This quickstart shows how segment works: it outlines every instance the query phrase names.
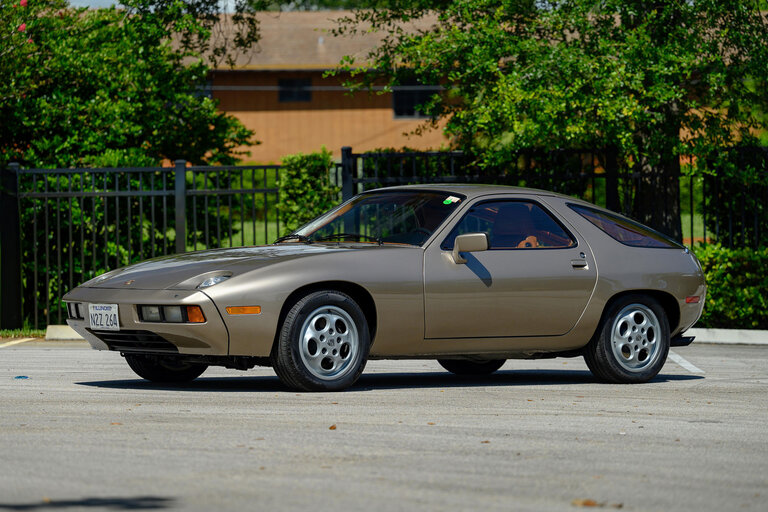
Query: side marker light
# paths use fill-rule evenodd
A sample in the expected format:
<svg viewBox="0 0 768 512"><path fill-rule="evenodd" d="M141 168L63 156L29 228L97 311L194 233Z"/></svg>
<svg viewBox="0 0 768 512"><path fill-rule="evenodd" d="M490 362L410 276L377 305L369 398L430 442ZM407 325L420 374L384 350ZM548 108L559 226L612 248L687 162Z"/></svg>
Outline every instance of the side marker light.
<svg viewBox="0 0 768 512"><path fill-rule="evenodd" d="M700 296L687 296L685 300L685 301L687 304L691 304L691 303L695 304L700 302Z"/></svg>
<svg viewBox="0 0 768 512"><path fill-rule="evenodd" d="M256 314L261 314L261 306L230 306L226 308L227 313L231 315Z"/></svg>

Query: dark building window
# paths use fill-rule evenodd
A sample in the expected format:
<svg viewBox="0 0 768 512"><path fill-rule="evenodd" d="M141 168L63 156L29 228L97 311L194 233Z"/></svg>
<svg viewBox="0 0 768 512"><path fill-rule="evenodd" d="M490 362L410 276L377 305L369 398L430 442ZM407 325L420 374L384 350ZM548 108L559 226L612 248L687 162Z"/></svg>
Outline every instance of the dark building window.
<svg viewBox="0 0 768 512"><path fill-rule="evenodd" d="M198 86L194 94L198 97L205 97L209 99L213 97L213 81L209 79L205 83Z"/></svg>
<svg viewBox="0 0 768 512"><path fill-rule="evenodd" d="M279 86L279 102L307 102L311 101L311 79L307 78L301 79L280 79L278 84Z"/></svg>
<svg viewBox="0 0 768 512"><path fill-rule="evenodd" d="M423 85L413 81L408 81L400 85L393 87L393 106L395 118L427 118L429 117L418 110L418 106L426 103L439 88L435 86Z"/></svg>

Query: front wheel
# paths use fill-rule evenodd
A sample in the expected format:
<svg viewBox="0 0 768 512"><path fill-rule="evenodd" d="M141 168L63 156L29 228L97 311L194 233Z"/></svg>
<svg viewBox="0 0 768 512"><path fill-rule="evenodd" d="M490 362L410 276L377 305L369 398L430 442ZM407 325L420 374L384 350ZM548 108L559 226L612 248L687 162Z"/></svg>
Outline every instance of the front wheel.
<svg viewBox="0 0 768 512"><path fill-rule="evenodd" d="M137 354L125 354L126 361L130 367L136 374L145 379L153 382L164 383L182 383L191 381L197 378L207 369L207 365L200 363L190 363L181 361L174 357Z"/></svg>
<svg viewBox="0 0 768 512"><path fill-rule="evenodd" d="M438 363L445 369L457 375L488 375L496 371L504 365L506 359L495 359L479 361L456 359L438 359Z"/></svg>
<svg viewBox="0 0 768 512"><path fill-rule="evenodd" d="M640 383L648 381L657 375L665 363L669 351L670 341L670 330L666 313L659 303L651 297L640 295L629 295L619 299L611 305L594 337L585 348L584 357L591 372L600 380L617 383Z"/></svg>
<svg viewBox="0 0 768 512"><path fill-rule="evenodd" d="M302 298L290 309L283 322L272 358L272 362L276 373L283 383L293 389L307 391L339 391L351 386L358 378L364 369L370 346L370 336L366 318L362 310L350 296L338 291L326 290L312 293Z"/></svg>

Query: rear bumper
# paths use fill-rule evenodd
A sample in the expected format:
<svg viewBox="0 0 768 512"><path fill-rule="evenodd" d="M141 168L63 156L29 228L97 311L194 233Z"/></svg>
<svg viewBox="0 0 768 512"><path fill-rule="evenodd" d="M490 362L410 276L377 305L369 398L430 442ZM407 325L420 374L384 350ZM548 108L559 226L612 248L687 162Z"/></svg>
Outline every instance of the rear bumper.
<svg viewBox="0 0 768 512"><path fill-rule="evenodd" d="M218 310L208 296L200 291L162 290L128 290L78 287L63 297L65 302L76 302L83 305L78 309L87 312L88 303L99 303L118 304L118 311L120 331L95 331L91 329L87 313L81 318L68 318L67 323L90 343L94 349L144 353L169 353L215 355L229 355L229 338L227 330ZM181 323L145 322L140 320L136 305L197 305L202 308L206 321L202 323Z"/></svg>
<svg viewBox="0 0 768 512"><path fill-rule="evenodd" d="M670 346L675 347L681 347L690 345L694 341L695 337L693 336L682 336L680 333L672 338L670 342Z"/></svg>

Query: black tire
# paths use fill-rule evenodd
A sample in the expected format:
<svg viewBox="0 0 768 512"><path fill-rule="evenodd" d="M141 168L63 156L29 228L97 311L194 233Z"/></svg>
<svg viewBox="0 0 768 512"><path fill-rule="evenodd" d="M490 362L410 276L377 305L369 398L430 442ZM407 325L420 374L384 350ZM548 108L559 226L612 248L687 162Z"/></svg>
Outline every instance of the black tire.
<svg viewBox="0 0 768 512"><path fill-rule="evenodd" d="M200 363L194 363L184 362L173 356L161 356L137 354L125 354L126 361L132 370L139 376L149 381L161 383L182 383L191 381L197 378L207 369L207 365Z"/></svg>
<svg viewBox="0 0 768 512"><path fill-rule="evenodd" d="M609 306L596 333L584 350L584 358L588 367L595 377L604 382L621 383L645 383L657 375L665 363L670 348L670 329L666 313L659 303L652 297L636 294L620 297Z"/></svg>
<svg viewBox="0 0 768 512"><path fill-rule="evenodd" d="M362 310L351 297L339 291L325 290L308 294L293 305L283 321L272 357L272 365L281 381L291 389L303 391L338 391L347 388L356 382L365 367L370 347L370 335L366 318Z"/></svg>
<svg viewBox="0 0 768 512"><path fill-rule="evenodd" d="M503 366L505 359L495 359L483 361L476 361L460 359L437 359L438 363L445 369L457 375L488 375L493 373Z"/></svg>

